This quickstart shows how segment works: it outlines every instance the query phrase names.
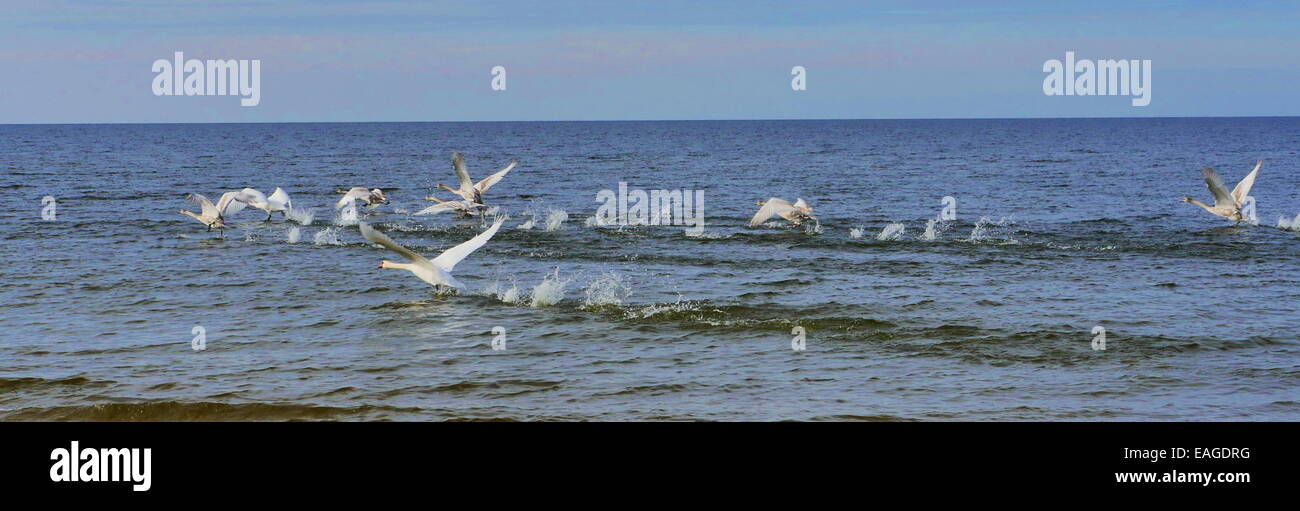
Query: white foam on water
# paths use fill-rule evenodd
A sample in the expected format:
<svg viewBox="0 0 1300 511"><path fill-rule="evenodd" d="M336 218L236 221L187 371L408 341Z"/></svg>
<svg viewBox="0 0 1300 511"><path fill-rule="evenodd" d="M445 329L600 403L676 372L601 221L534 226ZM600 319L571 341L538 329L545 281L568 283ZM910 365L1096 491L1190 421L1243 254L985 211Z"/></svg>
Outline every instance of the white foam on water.
<svg viewBox="0 0 1300 511"><path fill-rule="evenodd" d="M299 227L293 227L288 231L287 238L287 242L291 244L297 244L300 240L301 233Z"/></svg>
<svg viewBox="0 0 1300 511"><path fill-rule="evenodd" d="M685 312L700 311L700 302L690 301L685 300L679 295L676 301L672 303L655 303L637 308L625 310L624 315L625 319L647 319L662 313Z"/></svg>
<svg viewBox="0 0 1300 511"><path fill-rule="evenodd" d="M568 215L566 211L558 209L552 209L547 212L545 223L545 231L552 232L562 228L562 223L568 219Z"/></svg>
<svg viewBox="0 0 1300 511"><path fill-rule="evenodd" d="M563 299L565 288L569 281L560 279L557 267L553 273L546 276L541 283L534 287L530 296L530 306L535 308L553 305L557 303Z"/></svg>
<svg viewBox="0 0 1300 511"><path fill-rule="evenodd" d="M535 225L535 220L530 218L530 219L521 224L516 227L516 229L523 230L531 230Z"/></svg>
<svg viewBox="0 0 1300 511"><path fill-rule="evenodd" d="M705 239L724 239L729 237L729 235L719 232L713 232L701 230L697 230L693 228L689 228L687 229L683 229L683 235L690 238Z"/></svg>
<svg viewBox="0 0 1300 511"><path fill-rule="evenodd" d="M905 225L901 223L890 223L875 237L879 241L895 241L900 239L905 230Z"/></svg>
<svg viewBox="0 0 1300 511"><path fill-rule="evenodd" d="M861 228L851 228L849 232L849 236L854 239L860 239L864 234L864 230Z"/></svg>
<svg viewBox="0 0 1300 511"><path fill-rule="evenodd" d="M316 232L313 239L314 244L319 246L324 245L342 245L338 238L338 229L335 227L330 227Z"/></svg>
<svg viewBox="0 0 1300 511"><path fill-rule="evenodd" d="M624 282L621 275L613 272L607 272L600 278L589 283L585 291L586 297L583 304L583 308L597 308L603 306L618 306L631 295L632 289L630 285Z"/></svg>

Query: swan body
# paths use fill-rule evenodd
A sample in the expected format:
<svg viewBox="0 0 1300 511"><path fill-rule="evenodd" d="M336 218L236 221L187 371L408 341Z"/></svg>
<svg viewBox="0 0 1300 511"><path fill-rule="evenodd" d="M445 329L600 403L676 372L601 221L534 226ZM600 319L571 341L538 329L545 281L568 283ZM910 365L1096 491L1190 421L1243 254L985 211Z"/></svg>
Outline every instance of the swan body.
<svg viewBox="0 0 1300 511"><path fill-rule="evenodd" d="M215 205L203 195L197 194L191 194L187 196L187 201L200 206L200 212L196 213L181 209L179 213L191 217L207 226L208 230L215 228L220 229L226 228L225 217L236 213L244 208L245 204L238 200L240 192L225 192Z"/></svg>
<svg viewBox="0 0 1300 511"><path fill-rule="evenodd" d="M455 266L473 252L483 246L499 229L506 218L498 216L490 227L483 232L468 240L447 250L432 260L426 258L398 244L385 235L364 222L359 223L360 231L365 238L403 256L409 263L400 263L384 260L379 264L378 268L403 269L409 271L418 278L434 286L446 286L462 289L466 287L451 275Z"/></svg>
<svg viewBox="0 0 1300 511"><path fill-rule="evenodd" d="M749 223L748 227L757 227L774 216L780 216L794 225L799 225L808 220L815 220L817 217L811 216L812 208L801 197L793 204L782 199L773 197L765 201L759 201L755 204L762 206Z"/></svg>
<svg viewBox="0 0 1300 511"><path fill-rule="evenodd" d="M1237 184L1232 191L1228 191L1222 180L1213 169L1207 167L1202 169L1202 174L1207 187L1214 197L1214 206L1208 205L1186 196L1180 201L1198 205L1210 213L1237 222L1250 221L1247 217L1243 215L1241 210L1244 200L1248 196L1262 165L1262 159L1256 163L1252 171Z"/></svg>

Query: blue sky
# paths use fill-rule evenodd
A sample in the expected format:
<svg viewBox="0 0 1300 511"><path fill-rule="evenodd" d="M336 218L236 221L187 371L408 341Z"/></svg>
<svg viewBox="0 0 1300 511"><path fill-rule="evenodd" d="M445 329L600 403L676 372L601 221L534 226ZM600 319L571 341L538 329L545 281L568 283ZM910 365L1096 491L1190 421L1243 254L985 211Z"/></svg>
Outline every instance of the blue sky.
<svg viewBox="0 0 1300 511"><path fill-rule="evenodd" d="M0 63L7 79L0 91L0 123L93 122L253 122L667 119L902 118L1300 115L1300 4L1291 1L1189 2L1096 1L1057 5L1052 2L935 2L699 1L525 2L498 0L432 2L284 1L177 2L158 0L59 1L7 0L0 22ZM235 97L155 97L151 90L153 60L170 59L175 50L200 59L259 59L262 63L261 105L242 108ZM1049 97L1042 94L1043 61L1063 58L1066 50L1088 59L1151 59L1153 83L1150 106L1134 108L1125 96ZM790 68L806 67L808 91L791 91ZM491 91L491 67L507 68L507 91Z"/></svg>

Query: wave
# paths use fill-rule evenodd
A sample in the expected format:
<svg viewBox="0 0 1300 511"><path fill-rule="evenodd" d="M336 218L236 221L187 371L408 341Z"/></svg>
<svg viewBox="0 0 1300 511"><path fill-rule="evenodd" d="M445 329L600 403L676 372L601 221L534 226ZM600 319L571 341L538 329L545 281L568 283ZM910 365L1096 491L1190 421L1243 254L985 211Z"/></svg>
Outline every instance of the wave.
<svg viewBox="0 0 1300 511"><path fill-rule="evenodd" d="M194 402L172 401L147 401L136 403L118 403L19 409L5 416L4 420L27 421L55 421L62 420L110 422L121 421L276 421L299 420L339 420L350 419L373 420L391 419L398 415L423 412L418 408L409 408L369 405L346 407L306 405L286 403L246 403L238 404L204 401Z"/></svg>

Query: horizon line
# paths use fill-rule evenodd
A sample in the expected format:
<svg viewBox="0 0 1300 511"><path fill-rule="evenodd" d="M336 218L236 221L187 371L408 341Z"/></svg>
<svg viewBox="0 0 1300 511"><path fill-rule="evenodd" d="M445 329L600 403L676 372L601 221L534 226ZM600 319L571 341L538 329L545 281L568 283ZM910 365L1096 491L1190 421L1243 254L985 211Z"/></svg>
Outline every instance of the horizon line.
<svg viewBox="0 0 1300 511"><path fill-rule="evenodd" d="M529 123L634 122L746 122L789 121L897 121L920 120L1081 120L1126 119L1130 120L1143 119L1199 119L1214 118L1271 119L1300 118L1300 115L1209 115L1199 116L1177 115L1154 115L1144 116L1042 117L1027 116L1023 117L914 117L848 118L773 118L721 119L561 119L539 120L400 120L336 121L280 121L214 122L60 122L1 123L0 126L55 126L110 125L179 125L202 124L222 125L275 124L396 124Z"/></svg>

